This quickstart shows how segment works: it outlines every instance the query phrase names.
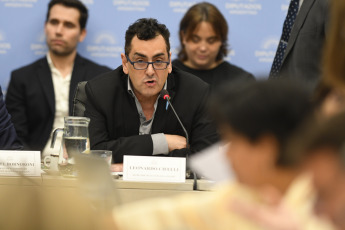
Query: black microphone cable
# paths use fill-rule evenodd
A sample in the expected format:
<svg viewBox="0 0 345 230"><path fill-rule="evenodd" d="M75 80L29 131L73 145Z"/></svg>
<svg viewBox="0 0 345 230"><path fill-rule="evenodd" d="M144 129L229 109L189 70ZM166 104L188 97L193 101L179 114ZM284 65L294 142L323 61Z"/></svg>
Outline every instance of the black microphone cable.
<svg viewBox="0 0 345 230"><path fill-rule="evenodd" d="M187 151L186 158L186 166L188 166L189 158L189 152L188 152L190 149L189 141L189 137L188 133L185 128L183 124L170 101L170 96L168 91L164 89L162 90L161 90L160 94L163 99L167 101L167 102L170 106L174 114L183 130L185 134L186 140ZM186 172L187 179L188 178L190 178L190 174L194 175L193 176L193 190L198 190L197 177L196 173L194 171L190 170L190 172Z"/></svg>

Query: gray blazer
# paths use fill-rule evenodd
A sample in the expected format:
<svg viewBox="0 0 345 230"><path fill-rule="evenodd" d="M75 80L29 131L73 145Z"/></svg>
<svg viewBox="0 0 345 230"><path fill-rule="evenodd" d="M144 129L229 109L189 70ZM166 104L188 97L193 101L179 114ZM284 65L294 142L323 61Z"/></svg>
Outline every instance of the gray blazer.
<svg viewBox="0 0 345 230"><path fill-rule="evenodd" d="M296 19L290 37L283 60L280 72L280 77L290 77L305 81L310 86L314 88L320 78L321 70L321 60L324 41L325 39L328 21L329 9L329 0L304 0Z"/></svg>

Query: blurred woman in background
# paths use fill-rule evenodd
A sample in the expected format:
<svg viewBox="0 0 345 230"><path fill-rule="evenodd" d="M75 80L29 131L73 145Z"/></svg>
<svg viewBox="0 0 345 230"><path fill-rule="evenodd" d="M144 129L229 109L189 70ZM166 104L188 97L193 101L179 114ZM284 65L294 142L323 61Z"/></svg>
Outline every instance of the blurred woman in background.
<svg viewBox="0 0 345 230"><path fill-rule="evenodd" d="M173 66L177 67L185 71L193 74L210 84L212 89L225 81L254 79L253 75L239 67L235 66L224 60L228 52L227 48L228 34L228 26L224 17L218 9L213 5L207 2L203 2L194 5L188 10L180 22L179 35L181 49L178 54L178 59L173 61Z"/></svg>

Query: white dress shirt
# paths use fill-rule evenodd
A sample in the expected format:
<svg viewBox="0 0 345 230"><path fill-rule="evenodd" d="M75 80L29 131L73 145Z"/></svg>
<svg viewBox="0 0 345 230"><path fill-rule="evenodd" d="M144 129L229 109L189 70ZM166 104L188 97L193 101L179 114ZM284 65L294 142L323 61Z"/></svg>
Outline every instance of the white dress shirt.
<svg viewBox="0 0 345 230"><path fill-rule="evenodd" d="M54 65L50 57L49 52L47 55L47 59L52 75L52 79L54 88L55 102L55 115L54 120L53 127L52 131L57 128L64 128L64 117L69 115L69 97L70 83L72 72L65 77L63 77L59 71ZM42 153L42 161L45 156L52 154L59 154L60 148L61 147L62 133L59 134L56 140L54 148L50 148L52 137L51 135Z"/></svg>
<svg viewBox="0 0 345 230"><path fill-rule="evenodd" d="M300 0L299 3L299 9L300 9L304 0Z"/></svg>
<svg viewBox="0 0 345 230"><path fill-rule="evenodd" d="M153 151L152 155L157 155L162 154L167 155L169 154L169 150L168 143L164 134L164 133L151 134L152 126L158 102L159 96L156 101L154 105L154 113L151 119L147 120L143 112L142 106L135 95L133 90L131 84L130 78L128 76L128 91L135 99L137 110L139 114L140 120L139 135L141 135L150 134L152 139L153 145ZM166 81L163 88L166 90L167 88L167 81Z"/></svg>

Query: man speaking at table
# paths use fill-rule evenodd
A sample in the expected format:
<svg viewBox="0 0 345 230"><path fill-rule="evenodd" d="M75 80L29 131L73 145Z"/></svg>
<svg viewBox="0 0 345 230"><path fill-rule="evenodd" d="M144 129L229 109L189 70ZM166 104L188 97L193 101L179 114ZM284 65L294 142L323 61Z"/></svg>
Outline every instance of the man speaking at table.
<svg viewBox="0 0 345 230"><path fill-rule="evenodd" d="M85 115L91 118L89 129L90 140L92 149L107 149L113 151L113 163L123 163L123 155L139 155L150 156L154 155L180 157L185 157L189 154L200 150L218 141L218 135L214 125L208 117L205 106L209 90L208 85L193 75L172 67L169 37L170 33L166 26L151 18L144 18L138 20L127 29L125 37L125 53L121 53L122 65L113 71L102 75L88 82L86 86L87 101ZM170 105L159 93L164 89L168 91L171 102L185 129L181 126Z"/></svg>

